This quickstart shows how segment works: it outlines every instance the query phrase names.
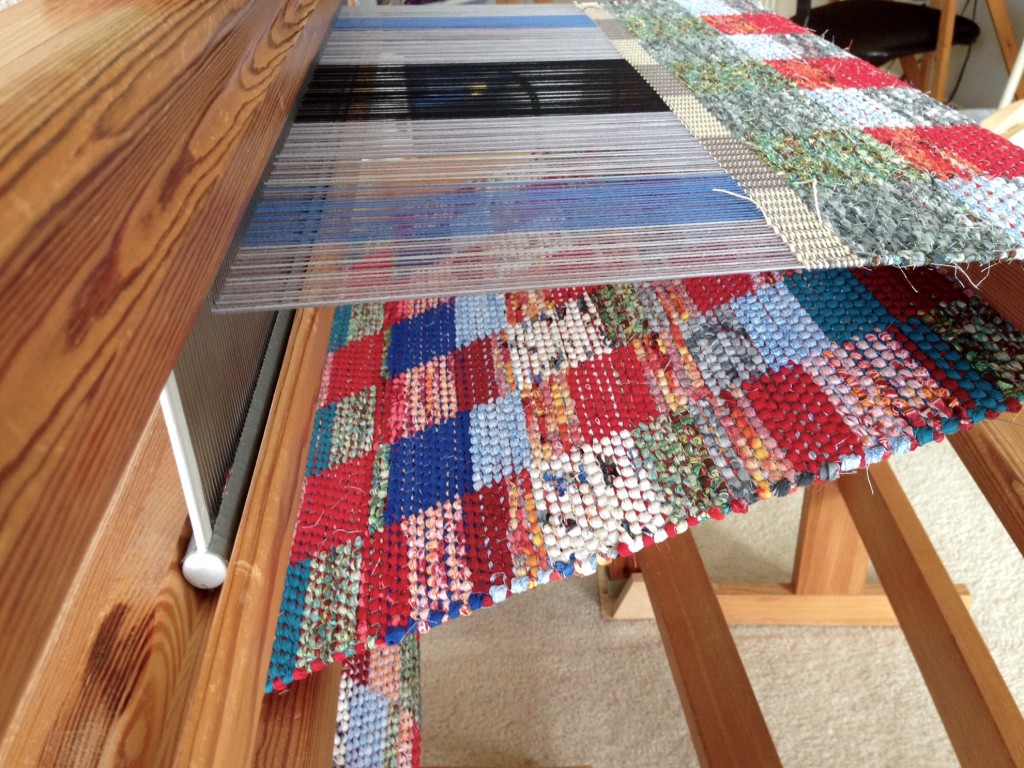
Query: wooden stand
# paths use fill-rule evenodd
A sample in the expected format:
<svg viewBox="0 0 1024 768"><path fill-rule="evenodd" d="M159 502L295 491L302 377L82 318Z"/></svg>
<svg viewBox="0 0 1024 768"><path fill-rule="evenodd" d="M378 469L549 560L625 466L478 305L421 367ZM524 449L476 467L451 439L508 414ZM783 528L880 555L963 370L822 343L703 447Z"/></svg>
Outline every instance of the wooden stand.
<svg viewBox="0 0 1024 768"><path fill-rule="evenodd" d="M868 556L837 486L820 484L805 491L792 583L723 583L714 585L714 592L729 625L866 626L895 626L899 621L882 586L866 583ZM599 570L598 578L602 612L605 618L617 620L649 620L655 618L649 595L649 586L635 558L627 558ZM955 585L961 599L969 608L972 598L966 585Z"/></svg>
<svg viewBox="0 0 1024 768"><path fill-rule="evenodd" d="M806 491L792 585L723 585L712 591L692 537L686 534L605 569L600 576L602 608L608 618L656 617L702 766L777 765L777 758L728 629L727 623L810 624L899 624L903 630L961 763L966 766L1024 766L1024 720L968 613L970 597L963 585L953 585L888 464L881 464L850 475L843 476L835 485L816 487ZM1024 475L1024 453L1016 443L1014 453L996 437L984 434L964 441L966 451L1001 457L993 476L993 498L1017 511L1010 519L1020 527L1021 495L1015 491ZM885 590L864 588L869 556L875 565ZM728 724L743 722L742 741ZM701 649L714 647L714 658L701 658ZM612 591L616 581L623 586L616 596ZM978 472L981 461L966 462ZM699 623L699 643L692 629Z"/></svg>

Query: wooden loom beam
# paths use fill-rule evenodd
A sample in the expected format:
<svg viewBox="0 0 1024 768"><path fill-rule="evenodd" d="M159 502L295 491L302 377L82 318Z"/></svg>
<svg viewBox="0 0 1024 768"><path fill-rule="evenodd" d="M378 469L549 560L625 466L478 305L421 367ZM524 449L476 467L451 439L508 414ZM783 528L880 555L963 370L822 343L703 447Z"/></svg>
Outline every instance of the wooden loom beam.
<svg viewBox="0 0 1024 768"><path fill-rule="evenodd" d="M71 596L41 654L41 660L17 704L12 726L0 744L0 765L21 767L132 764L144 766L167 766L173 759L215 605L216 594L196 590L182 580L179 561L190 534L181 486L161 412L155 408L101 527L76 577Z"/></svg>
<svg viewBox="0 0 1024 768"><path fill-rule="evenodd" d="M1020 551L1024 554L1024 434L1020 423L1010 424L1016 418L1006 414L1003 419L980 424L968 431L956 433L950 436L950 442ZM964 269L970 281L977 286L979 296L1006 320L1019 330L1024 330L1024 265L1019 262L1004 262L989 266L969 265Z"/></svg>
<svg viewBox="0 0 1024 768"><path fill-rule="evenodd" d="M331 765L336 731L342 664L332 664L313 676L294 683L285 691L264 696L260 712L259 730L252 765L256 768L325 768Z"/></svg>
<svg viewBox="0 0 1024 768"><path fill-rule="evenodd" d="M114 515L111 500L164 382L235 233L333 17L338 0L143 0L131 3L78 4L26 0L4 11L0 40L0 190L0 294L7 321L0 328L0 610L5 652L0 655L0 741L7 735L16 711L43 661L43 650L74 640L54 636L90 547ZM168 548L180 546L178 527L168 541L142 540L143 552L163 564ZM108 654L94 657L98 676L126 659ZM171 667L183 663L183 649L171 644ZM128 697L152 693L136 686ZM171 626L158 624L152 632L171 632ZM114 743L132 733L108 734ZM117 578L109 561L103 573Z"/></svg>
<svg viewBox="0 0 1024 768"><path fill-rule="evenodd" d="M969 431L950 435L950 442L1021 553L1024 554L1024 418L1014 424L1013 418L1008 416L1001 419L977 425Z"/></svg>
<svg viewBox="0 0 1024 768"><path fill-rule="evenodd" d="M729 625L811 626L896 626L898 621L887 596L879 586L866 584L868 554L858 534L842 496L834 484L818 484L804 490L803 505L792 583L751 582L714 584L715 595ZM630 565L636 558L619 558L598 574L602 613L606 619L627 620L649 620L654 618L646 577ZM958 583L954 588L966 606L971 606L972 598L966 586Z"/></svg>

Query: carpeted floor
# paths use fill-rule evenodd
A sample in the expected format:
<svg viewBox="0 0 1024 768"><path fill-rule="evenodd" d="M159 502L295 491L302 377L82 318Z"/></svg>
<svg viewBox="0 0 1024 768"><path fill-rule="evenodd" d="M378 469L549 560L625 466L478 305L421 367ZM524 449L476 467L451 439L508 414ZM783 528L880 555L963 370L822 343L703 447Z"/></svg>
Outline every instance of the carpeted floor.
<svg viewBox="0 0 1024 768"><path fill-rule="evenodd" d="M423 750L424 766L549 766L588 765L594 768L680 768L698 765L654 622L605 622L600 618L595 578L582 578L551 585L428 633L422 640L424 685ZM884 628L740 628L733 633L784 764L788 767L879 766L935 768L958 764L900 630ZM933 445L893 462L899 477L955 581L967 583L976 598L972 613L1019 705L1024 698L1024 561L948 445ZM795 547L801 499L793 497L754 505L750 513L700 527L696 535L712 578L722 581L787 581ZM737 738L742 738L743 723L736 723Z"/></svg>

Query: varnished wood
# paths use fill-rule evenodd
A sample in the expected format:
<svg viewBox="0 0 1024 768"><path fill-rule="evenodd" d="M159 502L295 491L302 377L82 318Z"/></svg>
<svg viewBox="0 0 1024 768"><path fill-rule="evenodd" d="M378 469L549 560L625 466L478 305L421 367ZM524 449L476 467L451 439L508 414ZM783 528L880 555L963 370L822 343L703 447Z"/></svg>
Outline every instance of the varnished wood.
<svg viewBox="0 0 1024 768"><path fill-rule="evenodd" d="M899 58L904 74L911 84L918 89L923 91L927 89L927 85L924 72L915 55L907 55Z"/></svg>
<svg viewBox="0 0 1024 768"><path fill-rule="evenodd" d="M224 586L219 599L177 762L181 768L218 768L229 765L250 765L253 755L263 691L270 658L291 541L301 495L306 453L310 441L315 406L330 334L332 312L331 308L303 309L296 314L285 357Z"/></svg>
<svg viewBox="0 0 1024 768"><path fill-rule="evenodd" d="M79 566L196 313L225 254L329 24L337 0L139 0L135 2L71 3L26 0L4 11L0 32L0 243L0 404L0 624L4 634L0 659L0 733L6 726Z"/></svg>
<svg viewBox="0 0 1024 768"><path fill-rule="evenodd" d="M1024 554L1024 416L1015 422L1016 416L1008 416L1001 419L982 423L965 432L959 432L950 436L950 441L963 463L997 515L1019 550Z"/></svg>
<svg viewBox="0 0 1024 768"><path fill-rule="evenodd" d="M608 573L608 577L613 580L621 580L626 578L631 574L639 570L636 564L635 557L616 557L607 567Z"/></svg>
<svg viewBox="0 0 1024 768"><path fill-rule="evenodd" d="M1024 331L1024 302L1020 301L1024 293L1024 265L1019 261L1011 261L984 267L976 264L966 265L965 270L969 280L977 289L982 299L1019 330ZM1019 104L1012 104L983 121L983 126L1013 141L1017 130L1016 125L1021 118L1016 116L1020 111ZM989 8L998 32L1001 24L1010 25L1003 0L990 0ZM1013 54L1007 61L1008 70L1017 56L1017 41L1012 37ZM1018 92L1018 98L1024 98L1022 85ZM1003 22L997 21L1000 15L1007 16ZM1004 57L1008 54L1004 48Z"/></svg>
<svg viewBox="0 0 1024 768"><path fill-rule="evenodd" d="M968 767L995 768L1002 766L1024 766L1024 721L990 654L888 463L872 465L870 483L864 471L842 476L838 483L854 520L889 597L961 764Z"/></svg>
<svg viewBox="0 0 1024 768"><path fill-rule="evenodd" d="M947 101L949 68L957 7L955 0L932 0L931 5L941 9L937 43L933 62L934 74L930 84L929 91L934 98L943 103Z"/></svg>
<svg viewBox="0 0 1024 768"><path fill-rule="evenodd" d="M803 505L793 572L793 593L800 595L854 595L862 593L865 586L869 561L867 552L850 517L841 493L833 484L818 484L806 488L803 493Z"/></svg>
<svg viewBox="0 0 1024 768"><path fill-rule="evenodd" d="M1000 109L988 117L982 122L983 126L996 133L1018 146L1024 146L1024 100L1017 100Z"/></svg>
<svg viewBox="0 0 1024 768"><path fill-rule="evenodd" d="M195 683L199 657L212 619L216 595L191 588L181 577L179 559L189 537L185 505L165 426L158 408L154 410L145 433L127 469L110 510L77 575L67 605L55 625L19 705L6 739L0 746L0 766L142 766L154 768L170 765L184 721L185 706Z"/></svg>
<svg viewBox="0 0 1024 768"><path fill-rule="evenodd" d="M333 664L314 675L294 683L283 692L270 694L263 697L254 763L254 768L326 768L331 765L336 729L341 673L341 664Z"/></svg>
<svg viewBox="0 0 1024 768"><path fill-rule="evenodd" d="M635 556L645 577L654 612L698 756L703 766L767 767L781 764L739 655L692 536L685 533L663 544L646 548Z"/></svg>
<svg viewBox="0 0 1024 768"><path fill-rule="evenodd" d="M713 588L727 622L731 626L896 626L898 621L884 590L877 584L866 585L860 594L850 595L796 594L791 584L758 582L713 584ZM643 574L634 572L621 586L612 584L599 578L599 591L603 617L610 620L653 620L654 615ZM972 604L972 597L966 585L956 584L957 591L967 608Z"/></svg>

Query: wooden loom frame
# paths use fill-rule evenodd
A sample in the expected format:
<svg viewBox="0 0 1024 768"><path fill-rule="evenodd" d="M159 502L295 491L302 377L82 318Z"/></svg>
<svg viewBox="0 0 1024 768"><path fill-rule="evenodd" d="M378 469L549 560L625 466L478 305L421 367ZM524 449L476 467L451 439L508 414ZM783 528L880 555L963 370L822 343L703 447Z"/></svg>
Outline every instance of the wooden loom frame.
<svg viewBox="0 0 1024 768"><path fill-rule="evenodd" d="M185 506L153 406L252 195L338 4L336 0L149 0L92 7L25 0L4 12L0 48L0 185L6 205L0 208L0 404L0 628L0 765L133 765L225 766L318 764L331 748L337 687L337 666L296 685L285 696L261 696L295 506L329 323L327 310L299 312L227 583L218 595L202 595L184 585L176 566L184 545ZM1024 480L1021 446L1013 434L981 439L980 427L962 440L1003 463L989 483L1010 531L1024 529L1018 485ZM652 577L665 553L657 547L644 554L649 583L666 587L670 600L689 600L672 578ZM687 613L669 611L665 620L716 624L707 599ZM996 307L1004 289L1013 310L1014 272L983 285ZM709 758L718 760L717 743L702 719L699 735ZM673 623L665 633L670 639L693 628ZM939 625L914 619L925 636ZM727 707L745 706L742 689ZM669 553L692 542L684 535Z"/></svg>

